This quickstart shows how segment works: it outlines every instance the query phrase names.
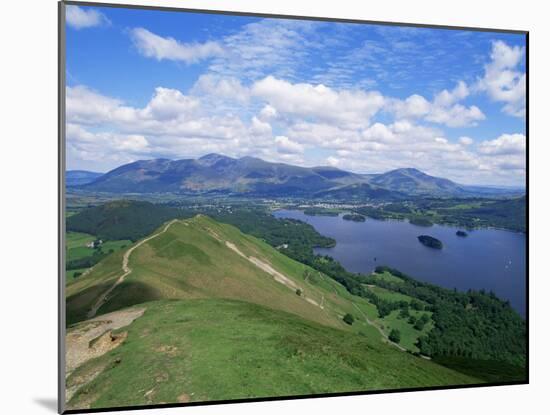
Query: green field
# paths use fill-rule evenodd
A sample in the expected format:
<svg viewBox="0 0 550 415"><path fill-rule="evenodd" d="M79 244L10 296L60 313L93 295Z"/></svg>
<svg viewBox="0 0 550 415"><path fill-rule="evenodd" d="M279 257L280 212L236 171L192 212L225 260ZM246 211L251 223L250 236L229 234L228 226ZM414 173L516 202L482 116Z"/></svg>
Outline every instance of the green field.
<svg viewBox="0 0 550 415"><path fill-rule="evenodd" d="M66 259L67 263L73 260L77 260L92 257L96 250L85 245L98 239L94 235L78 232L66 232ZM101 244L101 251L107 254L113 253L130 246L132 242L129 240L116 240L114 241L106 241ZM75 278L75 273L84 273L88 268L85 267L66 271L66 283L72 282Z"/></svg>
<svg viewBox="0 0 550 415"><path fill-rule="evenodd" d="M87 362L70 375L67 382L68 388L97 371L101 372L97 377L78 391L69 403L69 408L90 408L142 405L165 402L203 401L328 393L457 384L478 383L477 379L456 372L420 358L396 350L382 343L375 337L355 334L311 322L292 314L245 302L219 299L196 299L177 301L163 301L144 304L145 314L129 326L118 331L127 331L128 337L123 344L100 357Z"/></svg>
<svg viewBox="0 0 550 415"><path fill-rule="evenodd" d="M367 290L374 292L377 296L385 300L393 302L404 301L410 303L413 299L412 297L393 291L380 287L374 285L366 286Z"/></svg>
<svg viewBox="0 0 550 415"><path fill-rule="evenodd" d="M384 273L379 273L371 274L371 277L375 279L375 280L379 280L397 284L402 284L403 280L387 271L382 272Z"/></svg>

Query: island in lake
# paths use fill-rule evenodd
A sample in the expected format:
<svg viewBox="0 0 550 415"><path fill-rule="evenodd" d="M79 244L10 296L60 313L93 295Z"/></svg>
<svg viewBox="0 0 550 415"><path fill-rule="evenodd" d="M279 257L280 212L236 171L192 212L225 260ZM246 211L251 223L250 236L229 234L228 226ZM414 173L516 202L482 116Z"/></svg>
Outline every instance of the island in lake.
<svg viewBox="0 0 550 415"><path fill-rule="evenodd" d="M422 235L418 236L418 239L422 244L431 248L438 249L442 249L443 247L443 243L439 240L438 239L428 235Z"/></svg>
<svg viewBox="0 0 550 415"><path fill-rule="evenodd" d="M345 220L359 222L365 222L366 219L365 216L358 214L346 214L341 217Z"/></svg>
<svg viewBox="0 0 550 415"><path fill-rule="evenodd" d="M409 219L409 223L410 223L417 226L429 227L433 226L433 223L428 219L420 217L416 217Z"/></svg>
<svg viewBox="0 0 550 415"><path fill-rule="evenodd" d="M457 236L462 237L467 237L468 235L465 231L459 230L457 230L456 233Z"/></svg>

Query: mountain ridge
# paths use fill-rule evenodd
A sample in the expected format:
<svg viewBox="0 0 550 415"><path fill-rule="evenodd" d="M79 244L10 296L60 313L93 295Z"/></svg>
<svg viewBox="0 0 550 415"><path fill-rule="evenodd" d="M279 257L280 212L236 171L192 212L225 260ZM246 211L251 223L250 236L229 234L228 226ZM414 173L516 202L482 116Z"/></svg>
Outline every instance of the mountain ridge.
<svg viewBox="0 0 550 415"><path fill-rule="evenodd" d="M164 158L135 161L118 167L87 182L74 184L75 188L85 190L118 193L164 193L229 194L264 197L318 197L330 199L343 199L351 197L357 199L401 199L405 196L467 197L488 194L507 194L515 191L491 187L462 185L445 178L432 176L415 168L401 168L378 174L360 174L329 166L303 167L285 163L269 162L259 158L250 156L235 158L215 153L210 153L196 159L189 158L174 160Z"/></svg>

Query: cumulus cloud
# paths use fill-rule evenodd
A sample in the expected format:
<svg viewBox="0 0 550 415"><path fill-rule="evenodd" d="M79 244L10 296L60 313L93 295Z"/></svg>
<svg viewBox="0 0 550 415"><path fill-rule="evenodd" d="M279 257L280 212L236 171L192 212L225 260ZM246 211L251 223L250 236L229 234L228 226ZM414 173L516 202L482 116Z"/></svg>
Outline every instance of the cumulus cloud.
<svg viewBox="0 0 550 415"><path fill-rule="evenodd" d="M351 126L367 125L371 117L381 109L384 103L384 97L379 92L370 92L346 90L337 91L321 84L315 85L304 83L295 84L269 76L254 83L251 89L253 95L264 100L277 111L295 116L306 117L312 117L316 119Z"/></svg>
<svg viewBox="0 0 550 415"><path fill-rule="evenodd" d="M110 132L92 132L82 126L68 122L66 129L67 141L67 149L69 160L77 159L86 162L94 162L96 170L103 163L112 164L116 165L130 162L138 158L146 158L150 149L149 142L144 136L136 134L121 134Z"/></svg>
<svg viewBox="0 0 550 415"><path fill-rule="evenodd" d="M275 142L279 151L283 153L303 153L304 149L303 145L300 144L291 140L285 136L275 136Z"/></svg>
<svg viewBox="0 0 550 415"><path fill-rule="evenodd" d="M479 146L480 153L490 155L516 155L518 154L523 155L526 150L526 137L522 134L504 134L493 140L483 141Z"/></svg>
<svg viewBox="0 0 550 415"><path fill-rule="evenodd" d="M465 136L463 136L458 139L459 143L463 145L464 146L468 146L472 144L473 143L473 139L469 137Z"/></svg>
<svg viewBox="0 0 550 415"><path fill-rule="evenodd" d="M67 5L66 10L66 23L71 27L78 30L81 29L99 26L110 23L108 19L100 12L95 9L87 7L81 7L73 5Z"/></svg>
<svg viewBox="0 0 550 415"><path fill-rule="evenodd" d="M468 107L458 103L469 96L470 91L465 82L461 81L450 91L445 89L435 95L431 102L419 95L413 94L404 100L394 99L387 99L387 109L394 114L397 118L412 119L423 119L427 121L453 127L475 126L477 122L486 119L480 108L474 105Z"/></svg>
<svg viewBox="0 0 550 415"><path fill-rule="evenodd" d="M518 46L508 46L504 41L497 41L493 43L491 55L491 61L485 67L484 77L478 81L477 86L479 90L486 91L490 98L495 101L504 103L503 111L511 115L522 118L525 114L526 98L526 74L518 69L518 67L524 58L525 52L525 48Z"/></svg>
<svg viewBox="0 0 550 415"><path fill-rule="evenodd" d="M271 120L276 118L278 114L276 109L270 105L268 104L263 107L259 114L260 119L265 120Z"/></svg>
<svg viewBox="0 0 550 415"><path fill-rule="evenodd" d="M130 33L136 47L143 56L156 59L160 61L164 60L181 61L189 64L198 62L205 59L220 55L224 52L218 43L211 41L203 43L194 42L192 43L183 43L171 37L163 37L151 32L144 28L133 28Z"/></svg>

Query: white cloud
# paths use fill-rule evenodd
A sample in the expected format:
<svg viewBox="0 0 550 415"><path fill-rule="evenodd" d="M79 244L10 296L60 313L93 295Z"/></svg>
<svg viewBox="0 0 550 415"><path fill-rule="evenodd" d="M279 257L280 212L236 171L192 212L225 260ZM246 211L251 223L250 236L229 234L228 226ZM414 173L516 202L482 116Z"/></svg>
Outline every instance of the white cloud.
<svg viewBox="0 0 550 415"><path fill-rule="evenodd" d="M485 116L481 110L477 106L473 105L468 107L458 104L455 105L448 107L433 106L429 114L424 118L428 121L445 125L449 127L460 127L476 125L477 121L484 120Z"/></svg>
<svg viewBox="0 0 550 415"><path fill-rule="evenodd" d="M198 95L214 97L219 100L221 98L242 103L248 102L250 94L248 88L242 85L239 79L231 77L223 77L213 74L205 74L200 76L192 88L191 93Z"/></svg>
<svg viewBox="0 0 550 415"><path fill-rule="evenodd" d="M270 105L265 105L262 109L259 114L260 119L265 120L271 120L276 118L278 114L276 109Z"/></svg>
<svg viewBox="0 0 550 415"><path fill-rule="evenodd" d="M451 92L446 89L440 92L435 96L434 101L434 105L441 107L448 107L456 103L461 101L466 98L469 94L469 90L467 86L463 81L459 81L455 88Z"/></svg>
<svg viewBox="0 0 550 415"><path fill-rule="evenodd" d="M84 28L88 28L110 23L108 19L104 15L98 11L92 8L87 7L83 8L78 6L72 5L67 5L66 10L66 23L71 27L78 30Z"/></svg>
<svg viewBox="0 0 550 415"><path fill-rule="evenodd" d="M133 28L130 33L135 45L140 53L147 57L159 60L165 60L181 61L189 64L220 55L224 52L218 43L210 41L203 43L183 43L171 37L162 37L143 28Z"/></svg>
<svg viewBox="0 0 550 415"><path fill-rule="evenodd" d="M135 134L121 134L110 132L104 132L94 133L77 124L68 123L66 128L68 160L72 163L75 159L85 163L93 163L94 168L102 170L102 164L113 165L118 165L130 162L140 158L148 158L150 148L148 140L144 136Z"/></svg>
<svg viewBox="0 0 550 415"><path fill-rule="evenodd" d="M183 115L191 113L197 108L199 104L197 99L182 94L179 90L157 87L154 96L143 110L142 115L147 118L150 118L162 121L172 119L179 118Z"/></svg>
<svg viewBox="0 0 550 415"><path fill-rule="evenodd" d="M267 135L271 136L272 128L270 124L261 120L256 117L253 117L252 120L251 124L250 129L254 136L260 136Z"/></svg>
<svg viewBox="0 0 550 415"><path fill-rule="evenodd" d="M473 143L473 139L469 137L463 136L458 139L458 140L460 144L464 146L468 146L472 144Z"/></svg>
<svg viewBox="0 0 550 415"><path fill-rule="evenodd" d="M526 98L526 73L518 71L518 67L524 58L525 52L524 48L517 46L511 47L501 41L497 41L493 43L491 55L491 62L485 66L485 73L483 78L478 81L477 87L481 90L486 91L490 98L495 101L505 103L503 111L513 116L522 117L525 115Z"/></svg>
<svg viewBox="0 0 550 415"><path fill-rule="evenodd" d="M482 142L479 146L480 153L490 155L515 155L517 154L524 155L526 150L526 137L522 134L503 134L496 139Z"/></svg>
<svg viewBox="0 0 550 415"><path fill-rule="evenodd" d="M404 100L393 100L389 102L391 106L392 111L400 118L418 118L422 117L426 115L430 112L431 104L423 97L417 94L413 94Z"/></svg>
<svg viewBox="0 0 550 415"><path fill-rule="evenodd" d="M420 95L414 94L404 100L394 99L387 99L387 109L394 114L397 118L412 119L423 119L430 122L441 124L451 127L475 126L477 122L485 119L485 115L478 107L474 105L468 107L458 103L468 97L470 92L468 87L463 81L459 81L453 90L450 91L446 89L435 95L434 99L430 102Z"/></svg>
<svg viewBox="0 0 550 415"><path fill-rule="evenodd" d="M322 85L315 85L304 83L293 84L286 81L269 76L254 83L251 89L253 95L266 101L279 112L285 113L293 116L310 117L321 120L349 126L355 126L368 125L370 119L383 106L384 100L383 96L377 92L369 92L345 90L337 91Z"/></svg>
<svg viewBox="0 0 550 415"><path fill-rule="evenodd" d="M303 153L304 147L300 144L291 140L285 136L275 136L275 142L277 146L278 151L285 153Z"/></svg>

